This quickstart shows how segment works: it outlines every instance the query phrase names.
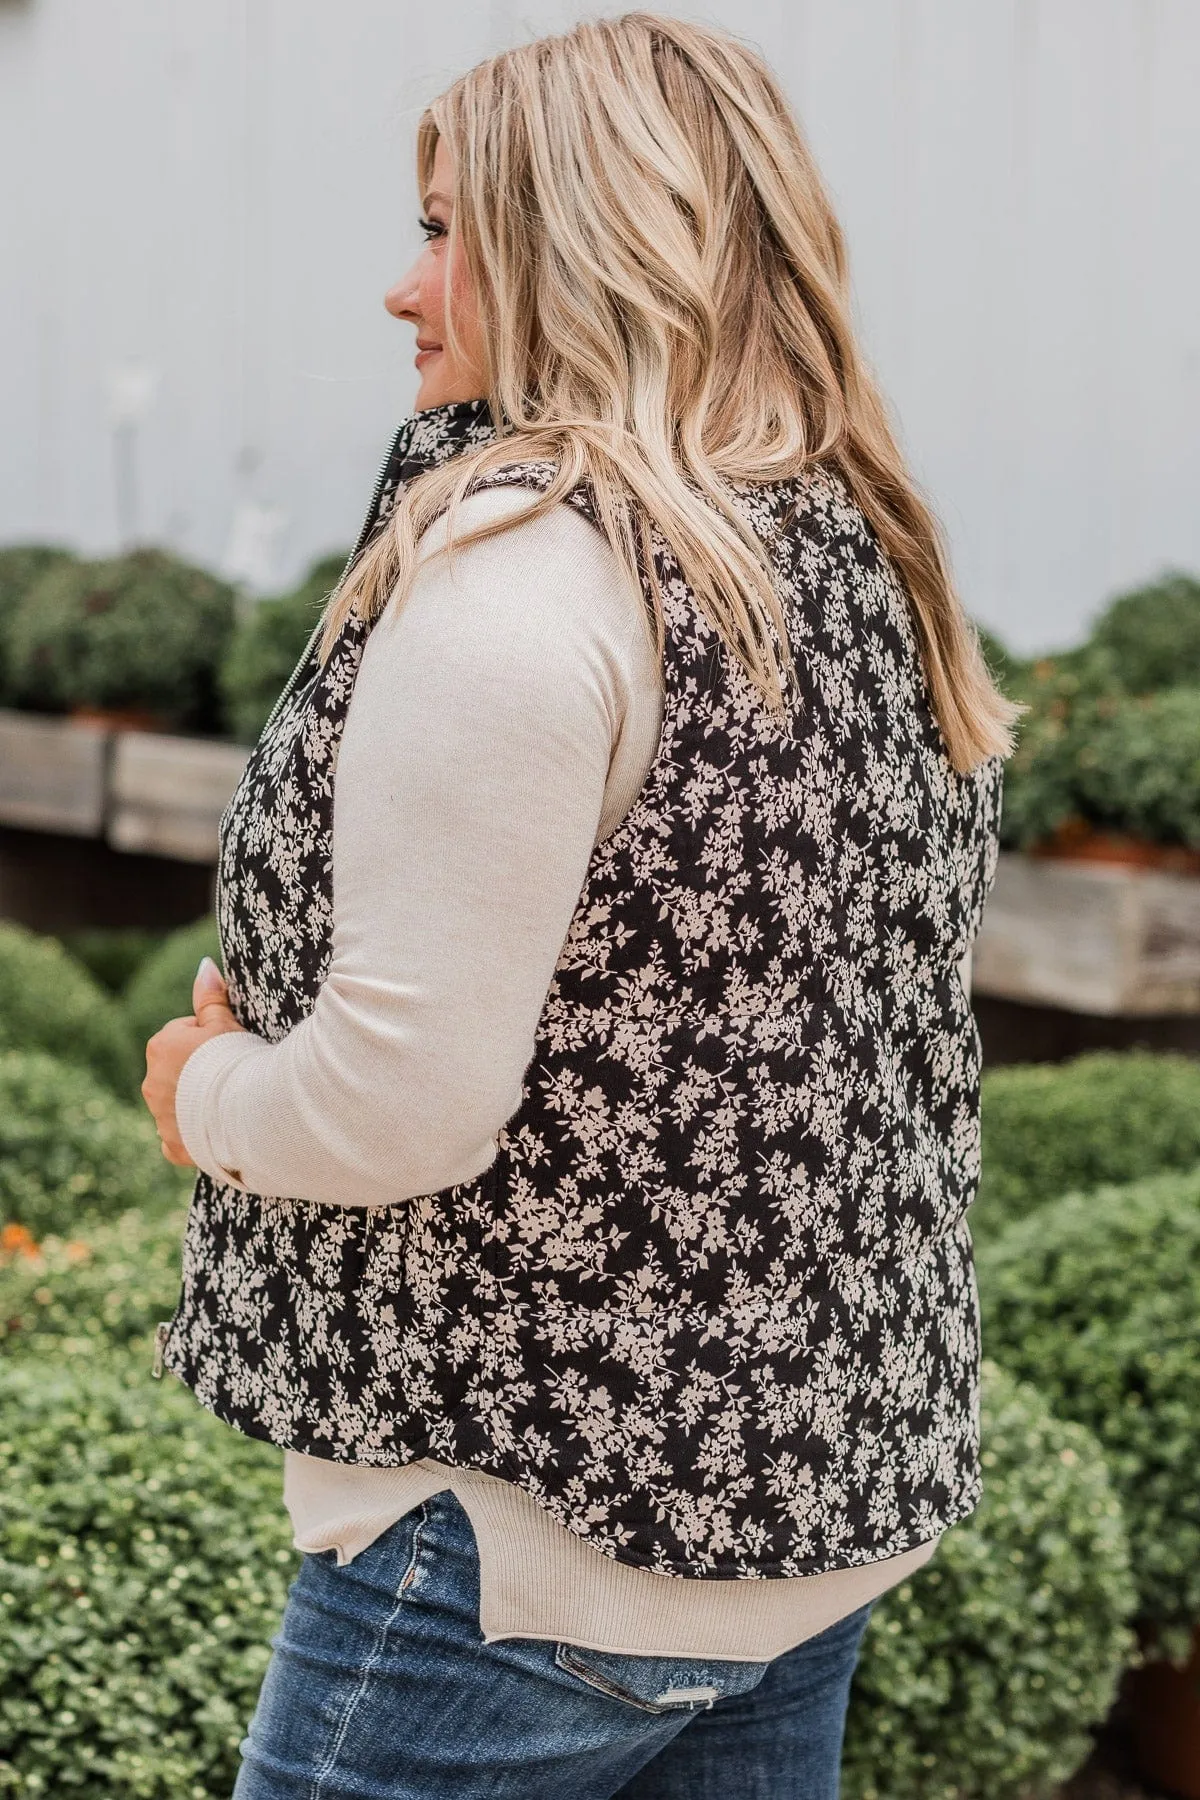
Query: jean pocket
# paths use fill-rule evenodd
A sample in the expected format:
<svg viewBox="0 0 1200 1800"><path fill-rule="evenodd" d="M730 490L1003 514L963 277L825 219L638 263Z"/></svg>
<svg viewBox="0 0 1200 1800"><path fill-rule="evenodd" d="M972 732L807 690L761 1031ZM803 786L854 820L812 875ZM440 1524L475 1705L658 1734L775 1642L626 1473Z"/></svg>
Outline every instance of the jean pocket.
<svg viewBox="0 0 1200 1800"><path fill-rule="evenodd" d="M708 1661L670 1657L659 1658L601 1652L559 1642L555 1655L557 1667L606 1695L654 1715L682 1711L691 1712L709 1707L717 1700L745 1693L757 1686L769 1665L765 1662Z"/></svg>

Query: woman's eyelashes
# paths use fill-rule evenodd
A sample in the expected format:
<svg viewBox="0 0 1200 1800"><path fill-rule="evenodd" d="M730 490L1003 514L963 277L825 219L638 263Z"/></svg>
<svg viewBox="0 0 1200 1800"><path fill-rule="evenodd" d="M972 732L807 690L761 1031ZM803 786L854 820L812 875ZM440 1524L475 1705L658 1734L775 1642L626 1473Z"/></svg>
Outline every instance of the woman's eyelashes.
<svg viewBox="0 0 1200 1800"><path fill-rule="evenodd" d="M421 216L418 221L419 227L424 234L428 242L445 237L447 232L447 227L441 222Z"/></svg>

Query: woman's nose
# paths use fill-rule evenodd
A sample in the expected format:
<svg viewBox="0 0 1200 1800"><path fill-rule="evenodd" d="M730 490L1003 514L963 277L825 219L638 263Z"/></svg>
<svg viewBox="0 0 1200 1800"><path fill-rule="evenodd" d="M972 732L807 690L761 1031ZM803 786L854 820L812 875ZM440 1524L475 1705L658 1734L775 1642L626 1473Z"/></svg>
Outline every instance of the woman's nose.
<svg viewBox="0 0 1200 1800"><path fill-rule="evenodd" d="M388 289L384 297L385 309L395 318L413 317L416 312L416 285L410 276L406 276Z"/></svg>

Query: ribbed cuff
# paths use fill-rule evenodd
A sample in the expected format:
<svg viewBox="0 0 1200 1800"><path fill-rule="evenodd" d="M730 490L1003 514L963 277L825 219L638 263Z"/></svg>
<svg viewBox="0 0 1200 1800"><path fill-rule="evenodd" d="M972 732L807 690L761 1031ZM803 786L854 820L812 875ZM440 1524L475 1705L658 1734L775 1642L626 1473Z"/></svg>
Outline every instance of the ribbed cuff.
<svg viewBox="0 0 1200 1800"><path fill-rule="evenodd" d="M239 1063L271 1047L263 1040L249 1032L225 1032L207 1041L189 1057L182 1070L176 1090L176 1119L181 1139L196 1166L219 1182L245 1187L241 1169L225 1166L219 1159L214 1143L221 1087L225 1079Z"/></svg>

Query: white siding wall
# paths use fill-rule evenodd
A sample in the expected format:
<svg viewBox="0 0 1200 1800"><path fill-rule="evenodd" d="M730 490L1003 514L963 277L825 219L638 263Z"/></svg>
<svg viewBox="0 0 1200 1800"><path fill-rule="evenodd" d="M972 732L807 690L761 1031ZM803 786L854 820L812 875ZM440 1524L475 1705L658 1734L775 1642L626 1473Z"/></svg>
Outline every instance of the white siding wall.
<svg viewBox="0 0 1200 1800"><path fill-rule="evenodd" d="M420 104L467 63L517 37L567 24L586 9L544 0L420 0L0 0L0 542L37 536L107 550L121 533L109 386L114 368L152 369L157 387L134 444L137 534L220 563L248 506L281 514L270 575L288 579L312 554L351 539L385 439L412 396L411 333L384 316L379 297L416 247L410 137ZM850 240L863 339L891 398L914 466L946 521L964 594L975 613L1025 648L1068 640L1108 593L1172 564L1200 569L1200 106L1200 5L1185 0L726 0L702 13L756 40L785 79L835 195Z"/></svg>

